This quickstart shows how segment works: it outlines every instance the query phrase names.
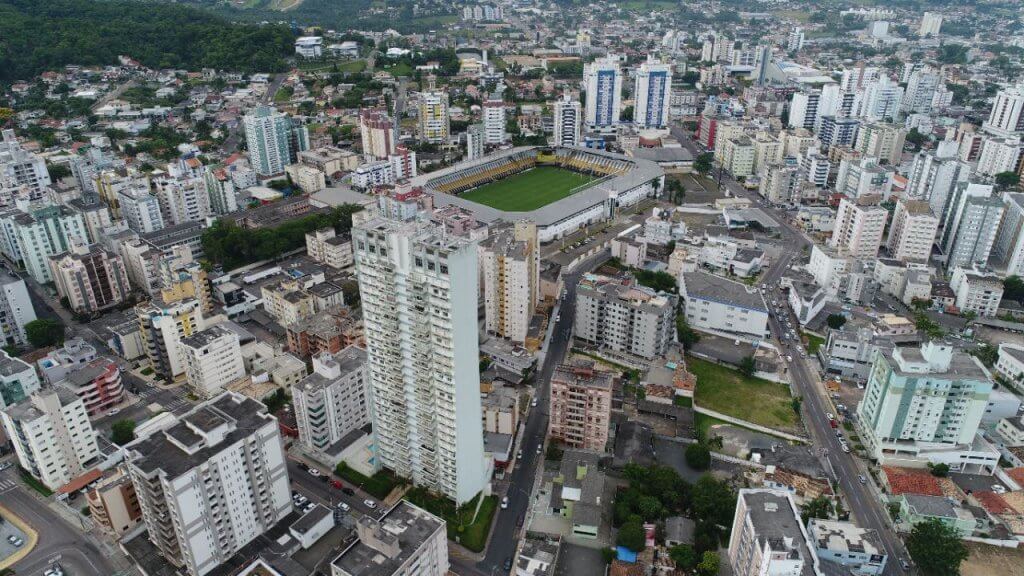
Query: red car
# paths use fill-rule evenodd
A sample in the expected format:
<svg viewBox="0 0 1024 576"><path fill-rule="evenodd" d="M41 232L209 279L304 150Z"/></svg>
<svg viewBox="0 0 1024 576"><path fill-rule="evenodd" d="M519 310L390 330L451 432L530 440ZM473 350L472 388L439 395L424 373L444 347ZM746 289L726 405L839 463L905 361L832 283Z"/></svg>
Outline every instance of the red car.
<svg viewBox="0 0 1024 576"><path fill-rule="evenodd" d="M332 479L330 482L333 487L337 489L342 489L344 486L341 481Z"/></svg>
<svg viewBox="0 0 1024 576"><path fill-rule="evenodd" d="M832 419L834 420L830 420L830 424L831 428L835 429L838 428L838 424L836 420Z"/></svg>

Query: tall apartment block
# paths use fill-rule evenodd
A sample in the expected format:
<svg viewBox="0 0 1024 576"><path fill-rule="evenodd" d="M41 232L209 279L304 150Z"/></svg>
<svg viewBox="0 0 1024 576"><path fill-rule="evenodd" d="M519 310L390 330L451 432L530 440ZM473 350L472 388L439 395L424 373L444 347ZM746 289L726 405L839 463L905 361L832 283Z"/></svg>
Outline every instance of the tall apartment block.
<svg viewBox="0 0 1024 576"><path fill-rule="evenodd" d="M121 257L106 250L98 244L90 246L75 242L67 252L49 257L51 274L59 296L66 299L71 310L81 313L95 313L117 306L124 302L131 291L125 267Z"/></svg>
<svg viewBox="0 0 1024 576"><path fill-rule="evenodd" d="M577 292L574 337L590 344L616 351L650 359L664 354L673 338L676 296L656 292L640 285L602 276L590 276L581 280Z"/></svg>
<svg viewBox="0 0 1024 576"><path fill-rule="evenodd" d="M367 516L361 517L356 523L356 538L331 563L331 576L443 576L448 573L449 563L445 521L413 505L406 500L402 500L378 520Z"/></svg>
<svg viewBox="0 0 1024 576"><path fill-rule="evenodd" d="M482 121L484 132L484 141L485 145L495 146L500 145L506 142L508 136L506 132L506 105L503 99L503 91L500 85L497 90L487 96L482 105Z"/></svg>
<svg viewBox="0 0 1024 576"><path fill-rule="evenodd" d="M983 124L984 131L996 136L1005 137L1024 133L1024 84L1020 84L1014 87L1004 89L999 91L988 118Z"/></svg>
<svg viewBox="0 0 1024 576"><path fill-rule="evenodd" d="M109 534L118 539L142 521L142 511L133 485L129 476L119 468L107 471L101 479L85 492L85 496L90 514L90 518Z"/></svg>
<svg viewBox="0 0 1024 576"><path fill-rule="evenodd" d="M647 61L641 64L636 73L634 95L635 100L634 115L634 122L639 128L646 129L655 128L659 129L667 127L669 118L670 100L672 75L671 70L671 65L659 62L649 56Z"/></svg>
<svg viewBox="0 0 1024 576"><path fill-rule="evenodd" d="M481 243L480 255L483 272L483 282L486 328L489 332L517 343L524 343L531 319L539 299L539 270L540 258L536 224L522 220L511 227L493 231L489 237Z"/></svg>
<svg viewBox="0 0 1024 576"><path fill-rule="evenodd" d="M927 262L929 258L938 228L939 220L932 212L928 202L917 200L901 200L897 202L887 242L887 248L890 254L894 259L907 262Z"/></svg>
<svg viewBox="0 0 1024 576"><path fill-rule="evenodd" d="M0 413L6 433L13 444L20 466L50 489L55 491L86 471L88 465L97 460L100 456L95 433L90 422L84 402L72 392L62 387L54 387L36 393Z"/></svg>
<svg viewBox="0 0 1024 576"><path fill-rule="evenodd" d="M285 115L268 106L259 106L243 117L243 122L250 160L254 169L259 176L266 177L282 174L286 166L290 163L291 151L292 127L291 120Z"/></svg>
<svg viewBox="0 0 1024 576"><path fill-rule="evenodd" d="M808 534L802 522L800 513L791 495L783 491L767 489L740 489L728 549L728 559L735 576L812 576L821 573L817 556L810 550Z"/></svg>
<svg viewBox="0 0 1024 576"><path fill-rule="evenodd" d="M353 431L371 423L371 401L367 371L367 355L365 350L354 346L350 346L334 354L324 353L312 357L313 372L292 386L292 395L299 435L299 441L307 450L327 456L331 464L337 464L335 445Z"/></svg>
<svg viewBox="0 0 1024 576"><path fill-rule="evenodd" d="M613 131L620 120L621 108L621 97L623 76L618 61L613 58L600 58L595 61L586 65L584 69L584 79L586 86L586 98L585 115L587 130L594 132L604 132Z"/></svg>
<svg viewBox="0 0 1024 576"><path fill-rule="evenodd" d="M395 127L384 109L360 109L359 120L360 134L363 154L376 160L385 160L395 152Z"/></svg>
<svg viewBox="0 0 1024 576"><path fill-rule="evenodd" d="M352 227L356 264L363 310L373 408L373 426L379 464L460 504L474 498L485 486L490 471L484 457L480 402L477 314L478 288L477 245L465 238L449 236L440 225L417 219L399 220L375 216Z"/></svg>
<svg viewBox="0 0 1024 576"><path fill-rule="evenodd" d="M3 129L0 144L0 205L6 206L13 204L13 197L23 189L28 191L28 199L33 201L41 199L46 188L52 183L43 157L25 150L17 139L13 129Z"/></svg>
<svg viewBox="0 0 1024 576"><path fill-rule="evenodd" d="M988 261L995 243L1005 207L1001 199L992 196L993 186L962 182L955 187L952 198L947 204L947 211L944 215L941 248L946 257L946 266L948 270L955 267L970 268L976 265L984 266Z"/></svg>
<svg viewBox="0 0 1024 576"><path fill-rule="evenodd" d="M607 450L612 395L615 373L597 370L593 361L579 361L570 365L557 366L551 378L549 437L573 448L603 452Z"/></svg>
<svg viewBox="0 0 1024 576"><path fill-rule="evenodd" d="M214 325L205 330L193 334L180 340L180 351L184 359L187 381L191 392L201 398L208 398L218 395L229 384L243 378L246 374L241 351L239 338L236 333L219 325Z"/></svg>
<svg viewBox="0 0 1024 576"><path fill-rule="evenodd" d="M290 488L286 460L277 420L268 414L263 403L229 392L197 406L170 426L135 441L125 447L125 464L136 492L150 539L168 562L192 576L203 576L222 564L255 538L269 530L291 512Z"/></svg>
<svg viewBox="0 0 1024 576"><path fill-rule="evenodd" d="M553 108L554 112L554 146L577 146L581 145L582 108L580 102L574 99L568 94L564 94L562 98L556 102Z"/></svg>
<svg viewBox="0 0 1024 576"><path fill-rule="evenodd" d="M25 324L37 319L24 279L0 271L0 338L7 345L22 345L27 344L27 336L25 332Z"/></svg>
<svg viewBox="0 0 1024 576"><path fill-rule="evenodd" d="M161 297L157 297L149 302L138 305L135 310L138 320L142 340L150 365L156 373L168 379L179 381L186 377L186 363L180 347L180 340L202 330L204 322L200 301L193 297L168 302Z"/></svg>
<svg viewBox="0 0 1024 576"><path fill-rule="evenodd" d="M450 135L450 122L448 93L432 89L420 94L419 111L419 137L425 141L434 144L441 144L446 143Z"/></svg>
<svg viewBox="0 0 1024 576"><path fill-rule="evenodd" d="M81 214L77 213L62 205L51 205L37 204L29 207L27 212L15 211L11 218L3 223L5 239L5 244L11 244L7 240L8 234L16 246L13 250L18 254L11 259L22 262L26 270L37 282L44 284L53 281L49 264L49 257L69 250L73 242L88 242L88 234L86 226Z"/></svg>
<svg viewBox="0 0 1024 576"><path fill-rule="evenodd" d="M889 211L876 204L881 199L875 195L852 200L846 197L840 202L832 235L829 243L840 255L861 258L871 258L875 257L881 244Z"/></svg>

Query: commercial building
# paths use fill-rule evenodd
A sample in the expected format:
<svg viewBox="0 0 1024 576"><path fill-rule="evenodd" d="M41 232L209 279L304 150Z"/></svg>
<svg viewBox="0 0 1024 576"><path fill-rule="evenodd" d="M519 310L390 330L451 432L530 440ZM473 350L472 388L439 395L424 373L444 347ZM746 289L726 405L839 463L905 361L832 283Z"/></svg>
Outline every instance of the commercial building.
<svg viewBox="0 0 1024 576"><path fill-rule="evenodd" d="M861 528L850 522L813 518L808 521L807 530L810 542L816 555L820 560L848 568L855 576L877 576L884 573L888 558L878 533L871 529Z"/></svg>
<svg viewBox="0 0 1024 576"><path fill-rule="evenodd" d="M634 106L634 122L639 129L662 129L667 127L669 118L669 105L672 79L671 68L669 64L658 62L649 56L646 62L642 63L635 73Z"/></svg>
<svg viewBox="0 0 1024 576"><path fill-rule="evenodd" d="M889 252L893 259L906 262L927 262L930 257L939 222L937 217L933 214L930 206L927 202L919 200L901 200L897 202L886 245Z"/></svg>
<svg viewBox="0 0 1024 576"><path fill-rule="evenodd" d="M1003 284L999 277L993 274L958 267L953 269L950 286L956 296L955 305L961 313L972 313L979 317L993 317L997 315L1003 294Z"/></svg>
<svg viewBox="0 0 1024 576"><path fill-rule="evenodd" d="M70 251L50 257L51 274L59 296L67 300L67 304L72 311L80 313L91 314L117 306L125 302L131 291L125 267L121 257L106 250L99 245L86 246L85 244L73 243Z"/></svg>
<svg viewBox="0 0 1024 576"><path fill-rule="evenodd" d="M100 458L96 437L83 401L69 390L61 387L55 387L37 392L0 413L7 436L13 444L20 466L48 488L55 491L86 471L89 465Z"/></svg>
<svg viewBox="0 0 1024 576"><path fill-rule="evenodd" d="M917 347L880 348L876 350L865 394L857 409L868 453L883 464L899 462L909 465L924 466L927 462L949 464L954 470L985 469L999 461L997 451L992 462L984 446L978 446L975 437L993 387L989 374L977 359L947 343L931 341Z"/></svg>
<svg viewBox="0 0 1024 576"><path fill-rule="evenodd" d="M582 115L581 105L579 101L574 99L567 93L553 105L554 115L554 145L574 147L580 145L581 141Z"/></svg>
<svg viewBox="0 0 1024 576"><path fill-rule="evenodd" d="M294 385L291 389L300 442L305 449L330 459L325 463L337 465L336 455L345 447L336 445L350 433L371 423L371 404L366 351L352 345L334 354L322 353L312 357L313 372Z"/></svg>
<svg viewBox="0 0 1024 576"><path fill-rule="evenodd" d="M446 525L443 520L417 507L405 500L401 500L378 520L369 516L362 516L356 522L356 539L331 562L331 576L446 576L449 566Z"/></svg>
<svg viewBox="0 0 1024 576"><path fill-rule="evenodd" d="M180 350L183 357L188 385L191 392L201 398L210 398L217 395L231 383L246 376L238 334L220 325L215 325L181 339Z"/></svg>
<svg viewBox="0 0 1024 576"><path fill-rule="evenodd" d="M888 215L888 211L877 204L880 199L876 195L852 200L844 197L840 202L833 232L828 245L835 249L840 255L858 258L871 258L876 257L881 244Z"/></svg>
<svg viewBox="0 0 1024 576"><path fill-rule="evenodd" d="M374 217L354 225L352 233L364 320L373 406L373 423L378 463L420 486L428 487L462 505L485 489L490 469L484 457L480 409L477 313L475 304L478 300L478 273L477 246L466 239L445 234L442 226L415 218L407 220Z"/></svg>
<svg viewBox="0 0 1024 576"><path fill-rule="evenodd" d="M607 448L613 387L616 378L614 373L598 370L594 361L582 360L571 364L556 367L551 377L549 437L571 448L605 452Z"/></svg>
<svg viewBox="0 0 1024 576"><path fill-rule="evenodd" d="M480 244L480 264L482 269L485 313L485 327L488 332L518 343L525 341L535 309L540 297L539 288L540 253L536 225L527 221L521 221L508 228L492 230L490 236Z"/></svg>
<svg viewBox="0 0 1024 576"><path fill-rule="evenodd" d="M680 296L683 300L686 320L689 325L695 329L739 335L761 339L769 335L768 320L768 308L763 298L756 290L741 283L703 272L685 272L681 275Z"/></svg>
<svg viewBox="0 0 1024 576"><path fill-rule="evenodd" d="M118 539L137 525L142 519L142 511L133 485L129 476L120 469L114 469L104 474L104 476L85 492L85 496L90 514L90 519L97 524L108 534Z"/></svg>
<svg viewBox="0 0 1024 576"><path fill-rule="evenodd" d="M194 408L167 427L135 441L125 447L125 462L140 503L149 538L169 563L193 576L203 576L223 563L254 539L269 530L291 512L290 485L278 420L267 414L264 404L238 394L227 392Z"/></svg>
<svg viewBox="0 0 1024 576"><path fill-rule="evenodd" d="M291 161L292 151L291 141L292 135L292 124L290 119L285 115L268 106L258 106L250 113L242 117L250 160L256 173L263 178L282 174Z"/></svg>
<svg viewBox="0 0 1024 576"><path fill-rule="evenodd" d="M320 36L302 36L295 39L294 46L296 55L305 58L320 58L323 54L323 38Z"/></svg>
<svg viewBox="0 0 1024 576"><path fill-rule="evenodd" d="M674 317L676 296L664 293L659 293L638 284L631 278L625 280L603 276L587 275L581 279L577 291L576 310L574 321L574 337L589 344L605 349L649 359L664 355L673 339L675 327Z"/></svg>
<svg viewBox="0 0 1024 576"><path fill-rule="evenodd" d="M739 576L812 576L820 574L819 561L810 549L808 535L801 521L801 516L791 495L787 492L768 489L740 489L728 548L728 558L734 575Z"/></svg>
<svg viewBox="0 0 1024 576"><path fill-rule="evenodd" d="M622 75L618 60L612 58L599 58L593 62L586 64L584 68L584 80L586 87L585 119L587 130L593 132L612 132L620 120L621 107Z"/></svg>
<svg viewBox="0 0 1024 576"><path fill-rule="evenodd" d="M18 403L22 401L40 389L41 383L35 370L31 365L16 357L11 357L5 350L0 350L0 410Z"/></svg>

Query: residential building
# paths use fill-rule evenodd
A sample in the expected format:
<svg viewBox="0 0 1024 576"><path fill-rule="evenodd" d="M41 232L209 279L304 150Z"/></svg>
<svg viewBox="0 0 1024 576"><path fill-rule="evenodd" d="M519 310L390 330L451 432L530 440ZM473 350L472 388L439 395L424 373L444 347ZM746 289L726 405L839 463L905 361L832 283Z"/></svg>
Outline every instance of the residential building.
<svg viewBox="0 0 1024 576"><path fill-rule="evenodd" d="M855 104L855 111L854 116L863 118L867 121L894 120L898 114L904 91L900 85L884 74L871 82L864 85L863 92L859 94L859 103Z"/></svg>
<svg viewBox="0 0 1024 576"><path fill-rule="evenodd" d="M18 403L22 401L40 389L41 384L35 369L29 364L16 357L11 357L5 350L0 350L0 410Z"/></svg>
<svg viewBox="0 0 1024 576"><path fill-rule="evenodd" d="M314 260L336 269L346 268L354 264L351 240L349 236L338 236L334 228L326 228L305 234L307 254Z"/></svg>
<svg viewBox="0 0 1024 576"><path fill-rule="evenodd" d="M550 501L548 513L566 518L571 527L571 536L592 540L597 539L602 522L603 505L602 500L605 487L605 476L598 466L600 453L581 450L565 450L557 474L550 483Z"/></svg>
<svg viewBox="0 0 1024 576"><path fill-rule="evenodd" d="M818 560L808 546L809 538L801 520L801 516L791 495L787 492L769 489L745 489L739 491L728 548L728 559L735 576L813 576L820 573Z"/></svg>
<svg viewBox="0 0 1024 576"><path fill-rule="evenodd" d="M376 160L386 160L395 150L395 126L385 110L377 108L361 109L359 116L359 125L363 154L368 158Z"/></svg>
<svg viewBox="0 0 1024 576"><path fill-rule="evenodd" d="M905 114L928 114L932 112L936 93L939 88L945 88L940 71L928 66L914 69L909 76L901 105L901 111Z"/></svg>
<svg viewBox="0 0 1024 576"><path fill-rule="evenodd" d="M993 462L984 446L977 446L975 437L993 387L988 372L975 357L947 343L931 341L916 347L880 348L876 350L865 394L857 409L863 432L862 438L869 454L882 463L899 463L912 466L924 466L927 462L948 464L955 470L987 470L998 461L998 451Z"/></svg>
<svg viewBox="0 0 1024 576"><path fill-rule="evenodd" d="M972 172L970 166L956 157L956 142L943 142L932 152L919 152L915 157L911 167L905 192L907 198L929 201L934 215L941 217L946 211L948 201L953 197L955 188L959 182L966 181Z"/></svg>
<svg viewBox="0 0 1024 576"><path fill-rule="evenodd" d="M121 369L115 361L108 357L98 357L83 365L77 366L72 370L60 381L59 385L71 391L83 401L86 410L90 417L95 418L104 415L107 411L121 403L125 397L125 393L122 381Z"/></svg>
<svg viewBox="0 0 1024 576"><path fill-rule="evenodd" d="M535 309L540 297L539 288L540 253L536 225L527 221L519 221L511 227L498 230L492 230L490 236L480 244L480 264L482 268L486 330L490 333L521 344L525 341Z"/></svg>
<svg viewBox="0 0 1024 576"><path fill-rule="evenodd" d="M901 200L897 202L886 245L889 252L893 259L906 262L927 262L930 256L937 231L939 222L937 217L933 214L930 206L927 202L919 200Z"/></svg>
<svg viewBox="0 0 1024 576"><path fill-rule="evenodd" d="M990 137L985 139L978 161L976 169L977 173L991 178L998 174L1008 172L1018 173L1024 158L1024 143L1018 135L1006 137Z"/></svg>
<svg viewBox="0 0 1024 576"><path fill-rule="evenodd" d="M784 204L797 203L799 199L799 186L801 182L801 172L800 167L794 164L785 164L780 163L767 166L759 184L759 193L772 204Z"/></svg>
<svg viewBox="0 0 1024 576"><path fill-rule="evenodd" d="M37 318L24 280L5 272L0 272L0 337L5 345L24 345L28 343L25 331L25 325ZM0 402L0 409L4 404Z"/></svg>
<svg viewBox="0 0 1024 576"><path fill-rule="evenodd" d="M1024 230L1024 193L1005 192L1002 197L1004 210L991 256L992 264L1004 272L1007 276L1024 274Z"/></svg>
<svg viewBox="0 0 1024 576"><path fill-rule="evenodd" d="M577 290L576 309L573 332L575 338L598 347L643 358L652 359L665 354L674 334L674 316L676 296L664 293L659 293L638 284L631 278L625 279L588 275L581 279Z"/></svg>
<svg viewBox="0 0 1024 576"><path fill-rule="evenodd" d="M756 155L753 141L746 135L719 141L723 143L723 152L721 161L723 168L735 178L745 178L753 175Z"/></svg>
<svg viewBox="0 0 1024 576"><path fill-rule="evenodd" d="M338 352L347 346L355 344L360 345L364 343L360 320L350 315L346 308L340 306L333 309L322 310L320 313L286 326L288 345L288 350L302 358L309 358L325 352L332 354Z"/></svg>
<svg viewBox="0 0 1024 576"><path fill-rule="evenodd" d="M863 125L858 131L854 149L869 157L876 158L885 163L895 165L900 163L906 135L906 131L902 128L893 124L878 122L872 122Z"/></svg>
<svg viewBox="0 0 1024 576"><path fill-rule="evenodd" d="M829 243L839 254L859 258L871 258L875 257L881 244L888 215L888 211L877 204L881 199L875 195L856 199L843 198L840 202L834 230Z"/></svg>
<svg viewBox="0 0 1024 576"><path fill-rule="evenodd" d="M261 177L275 176L284 173L285 166L291 162L292 150L291 142L292 124L288 117L269 106L259 106L242 118L250 161L257 174Z"/></svg>
<svg viewBox="0 0 1024 576"><path fill-rule="evenodd" d="M108 534L118 539L137 525L142 519L142 511L133 485L129 476L119 468L106 471L101 479L93 484L85 493L90 519L97 524Z"/></svg>
<svg viewBox="0 0 1024 576"><path fill-rule="evenodd" d="M925 11L923 15L918 31L918 35L922 37L933 36L938 36L943 22L943 16L941 13Z"/></svg>
<svg viewBox="0 0 1024 576"><path fill-rule="evenodd" d="M510 138L506 131L506 105L503 98L503 92L500 85L497 90L489 94L482 104L482 123L484 131L484 144L488 146L497 146L503 144Z"/></svg>
<svg viewBox="0 0 1024 576"><path fill-rule="evenodd" d="M597 369L595 361L581 360L568 365L564 364L556 367L551 377L550 404L549 437L571 448L603 452L607 451L613 387L616 377L614 373Z"/></svg>
<svg viewBox="0 0 1024 576"><path fill-rule="evenodd" d="M949 287L956 293L955 305L961 313L972 313L979 317L993 317L997 315L1003 294L1003 285L999 277L993 274L958 267L953 269Z"/></svg>
<svg viewBox="0 0 1024 576"><path fill-rule="evenodd" d="M754 338L759 340L764 338L769 334L768 321L768 308L763 298L756 290L741 283L703 272L685 272L681 275L680 296L683 300L686 320L689 326L696 329Z"/></svg>
<svg viewBox="0 0 1024 576"><path fill-rule="evenodd" d="M82 215L62 205L48 205L38 204L30 207L27 212L18 212L10 219L11 231L16 242L18 255L14 260L21 260L25 269L37 283L46 284L53 281L49 264L50 256L68 251L74 241L85 243L89 237ZM4 222L6 229L9 222Z"/></svg>
<svg viewBox="0 0 1024 576"><path fill-rule="evenodd" d="M246 374L242 358L239 338L236 333L220 325L216 325L181 339L180 348L184 360L188 385L191 393L200 398L210 398L217 395L230 384L243 378Z"/></svg>
<svg viewBox="0 0 1024 576"><path fill-rule="evenodd" d="M339 459L335 456L344 446L335 446L353 431L371 424L371 406L366 351L353 345L334 354L322 353L312 357L313 372L292 386L291 390L301 446L313 453L328 457L327 464L336 465Z"/></svg>
<svg viewBox="0 0 1024 576"><path fill-rule="evenodd" d="M879 535L875 530L859 527L851 522L813 518L809 522L807 528L809 539L817 559L848 568L855 576L878 576L884 573L888 557Z"/></svg>
<svg viewBox="0 0 1024 576"><path fill-rule="evenodd" d="M378 520L369 516L363 516L356 521L356 538L330 563L331 576L445 576L449 570L449 559L445 521L417 507L405 500L401 500Z"/></svg>
<svg viewBox="0 0 1024 576"><path fill-rule="evenodd" d="M473 124L467 127L466 136L466 160L474 160L480 158L484 155L484 133L483 124Z"/></svg>
<svg viewBox="0 0 1024 576"><path fill-rule="evenodd" d="M999 375L1008 380L1015 382L1019 382L1024 381L1024 346L1012 343L1004 342L999 344L999 356L994 368Z"/></svg>
<svg viewBox="0 0 1024 576"><path fill-rule="evenodd" d="M13 205L15 198L33 201L41 200L47 187L51 185L51 181L45 159L41 156L25 150L17 139L14 129L2 129L2 142L0 142L0 205L5 206Z"/></svg>
<svg viewBox="0 0 1024 576"><path fill-rule="evenodd" d="M205 188L209 199L210 214L221 215L228 214L237 210L236 186L226 170L222 168L212 169L208 167L204 167L203 175Z"/></svg>
<svg viewBox="0 0 1024 576"><path fill-rule="evenodd" d="M141 234L157 231L165 227L165 224L158 199L152 194L147 186L125 186L118 191L118 199L122 216L129 228Z"/></svg>
<svg viewBox="0 0 1024 576"><path fill-rule="evenodd" d="M83 400L66 388L54 387L39 391L0 412L7 437L12 443L21 468L54 492L85 472L100 456L95 433L90 422Z"/></svg>
<svg viewBox="0 0 1024 576"><path fill-rule="evenodd" d="M1004 137L1024 133L1024 84L1018 84L1017 86L1003 89L998 92L988 118L982 125L984 131L995 136Z"/></svg>
<svg viewBox="0 0 1024 576"><path fill-rule="evenodd" d="M117 306L125 302L131 292L125 267L121 257L105 250L99 245L89 246L75 242L69 251L50 258L51 273L58 295L67 301L67 306L74 312L91 314Z"/></svg>
<svg viewBox="0 0 1024 576"><path fill-rule="evenodd" d="M580 102L572 98L570 94L567 93L553 105L554 115L554 146L563 146L572 147L579 146L581 142L582 113Z"/></svg>
<svg viewBox="0 0 1024 576"><path fill-rule="evenodd" d="M365 328L371 390L373 401L373 427L379 463L392 471L461 504L474 498L485 486L490 468L484 457L480 412L477 307L464 304L478 302L478 271L477 248L470 240L445 234L442 227L424 220L398 220L377 216L354 225L352 234Z"/></svg>
<svg viewBox="0 0 1024 576"><path fill-rule="evenodd" d="M327 184L325 174L319 170L311 166L299 163L286 165L285 172L295 186L304 193L309 194L313 194L326 188Z"/></svg>
<svg viewBox="0 0 1024 576"><path fill-rule="evenodd" d="M264 404L236 393L226 392L179 417L168 427L136 440L124 448L126 466L136 492L150 539L168 563L192 576L203 576L221 565L257 537L269 530L292 512L288 471L278 421L267 413Z"/></svg>
<svg viewBox="0 0 1024 576"><path fill-rule="evenodd" d="M946 259L947 270L957 267L969 268L975 265L983 266L987 263L993 249L1005 207L1001 199L991 196L992 186L964 182L957 185L947 207L947 211L943 218L943 229L941 247Z"/></svg>
<svg viewBox="0 0 1024 576"><path fill-rule="evenodd" d="M621 106L622 74L617 58L599 58L593 62L586 64L584 68L584 78L586 99L585 112L585 119L587 130L593 132L606 132L613 131L620 120Z"/></svg>
<svg viewBox="0 0 1024 576"><path fill-rule="evenodd" d="M822 144L827 147L853 147L857 139L858 129L860 125L859 119L833 115L822 116L818 137Z"/></svg>
<svg viewBox="0 0 1024 576"><path fill-rule="evenodd" d="M647 61L641 64L635 73L634 106L634 122L639 129L662 129L668 126L672 78L671 65L659 62L649 55Z"/></svg>
<svg viewBox="0 0 1024 576"><path fill-rule="evenodd" d="M449 101L447 92L432 90L420 93L419 111L419 136L423 141L433 144L442 144L446 143L450 135Z"/></svg>
<svg viewBox="0 0 1024 576"><path fill-rule="evenodd" d="M186 377L186 364L179 344L182 339L202 330L205 325L200 300L192 297L174 301L167 301L158 296L149 302L140 304L136 308L140 331L150 366L158 375L170 380L179 381Z"/></svg>

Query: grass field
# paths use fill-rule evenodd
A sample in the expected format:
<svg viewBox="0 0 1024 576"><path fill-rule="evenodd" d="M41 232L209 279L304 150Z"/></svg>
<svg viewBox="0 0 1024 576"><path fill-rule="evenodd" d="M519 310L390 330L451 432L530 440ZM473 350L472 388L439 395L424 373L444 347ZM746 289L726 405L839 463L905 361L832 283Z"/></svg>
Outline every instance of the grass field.
<svg viewBox="0 0 1024 576"><path fill-rule="evenodd" d="M697 405L759 425L789 431L797 429L797 417L792 407L792 399L788 386L759 378L745 377L737 371L730 368L688 356L686 360L689 369L697 378L695 401Z"/></svg>
<svg viewBox="0 0 1024 576"><path fill-rule="evenodd" d="M539 166L526 171L460 194L461 198L501 210L518 212L534 210L568 196L573 189L584 184L594 181L597 177L578 173L554 166Z"/></svg>

